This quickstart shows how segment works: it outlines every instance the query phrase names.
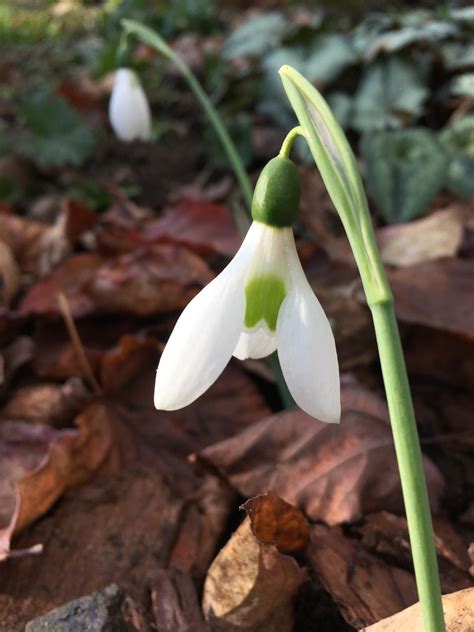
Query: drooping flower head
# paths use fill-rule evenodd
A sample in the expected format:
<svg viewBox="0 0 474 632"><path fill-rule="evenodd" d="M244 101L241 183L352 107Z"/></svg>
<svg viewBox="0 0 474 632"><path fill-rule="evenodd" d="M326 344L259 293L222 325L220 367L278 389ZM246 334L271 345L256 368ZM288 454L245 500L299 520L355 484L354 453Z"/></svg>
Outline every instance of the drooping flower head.
<svg viewBox="0 0 474 632"><path fill-rule="evenodd" d="M132 69L121 68L116 71L114 86L109 104L109 118L113 129L118 138L125 141L142 140L149 140L151 132L151 116L149 104L138 77Z"/></svg>
<svg viewBox="0 0 474 632"><path fill-rule="evenodd" d="M189 303L179 318L164 350L158 367L155 386L155 405L158 409L175 410L190 404L211 386L233 356L240 359L265 357L277 350L284 378L295 401L307 413L325 422L338 422L340 417L340 393L338 364L334 339L329 322L306 278L297 253L292 227L299 203L299 175L295 165L286 157L280 156L270 161L263 170L256 185L252 206L253 222L239 250L227 267Z"/></svg>

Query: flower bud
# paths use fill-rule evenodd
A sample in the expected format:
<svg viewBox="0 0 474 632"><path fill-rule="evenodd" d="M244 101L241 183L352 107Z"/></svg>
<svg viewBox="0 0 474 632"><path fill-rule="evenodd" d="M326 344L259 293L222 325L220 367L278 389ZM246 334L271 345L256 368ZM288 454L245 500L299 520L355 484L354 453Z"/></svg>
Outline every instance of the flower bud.
<svg viewBox="0 0 474 632"><path fill-rule="evenodd" d="M300 177L296 165L289 159L283 156L278 156L269 161L262 171L256 184L252 204L252 219L274 227L287 227L292 225L295 220L299 205L300 195Z"/></svg>
<svg viewBox="0 0 474 632"><path fill-rule="evenodd" d="M109 117L111 125L118 138L124 141L143 140L149 140L151 132L151 117L149 104L138 77L134 71L126 68L121 68L116 71L115 81L109 105Z"/></svg>

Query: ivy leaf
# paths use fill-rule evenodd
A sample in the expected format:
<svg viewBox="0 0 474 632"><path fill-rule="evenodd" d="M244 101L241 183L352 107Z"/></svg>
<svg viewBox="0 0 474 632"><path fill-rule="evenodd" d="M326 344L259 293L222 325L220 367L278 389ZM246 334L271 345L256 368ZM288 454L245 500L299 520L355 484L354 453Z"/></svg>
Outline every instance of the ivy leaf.
<svg viewBox="0 0 474 632"><path fill-rule="evenodd" d="M465 7L451 10L450 13L451 18L457 21L468 23L474 23L474 6L467 6Z"/></svg>
<svg viewBox="0 0 474 632"><path fill-rule="evenodd" d="M474 97L474 73L465 73L454 78L450 85L450 90L452 94L459 96L465 96Z"/></svg>
<svg viewBox="0 0 474 632"><path fill-rule="evenodd" d="M86 127L80 115L63 99L48 95L39 95L30 99L20 106L20 116L25 126L15 134L13 148L17 152L32 159L35 163L45 166L80 165L86 158L92 149L93 143L93 136Z"/></svg>
<svg viewBox="0 0 474 632"><path fill-rule="evenodd" d="M422 114L423 103L428 93L427 89L423 84L421 77L413 65L398 57L391 57L387 59L380 59L366 69L354 100L353 127L361 132L365 132L390 128L399 128L406 122Z"/></svg>
<svg viewBox="0 0 474 632"><path fill-rule="evenodd" d="M448 70L456 70L465 68L474 65L474 44L468 43L468 44L457 42L445 42L440 46L440 51L445 65Z"/></svg>
<svg viewBox="0 0 474 632"><path fill-rule="evenodd" d="M447 178L447 185L450 190L457 195L468 198L474 195L474 114L466 117L452 126L446 128L439 134L439 139L443 147L451 159L448 167Z"/></svg>
<svg viewBox="0 0 474 632"><path fill-rule="evenodd" d="M347 38L338 34L322 34L316 36L309 45L305 45L280 47L268 53L264 58L262 64L263 71L262 94L260 101L259 110L273 119L275 123L284 128L289 128L294 122L294 116L285 99L283 99L284 91L278 75L278 70L284 65L291 66L314 83L330 83L348 66L358 61L359 57Z"/></svg>
<svg viewBox="0 0 474 632"><path fill-rule="evenodd" d="M431 19L423 24L414 26L410 25L403 28L386 32L379 36L373 43L367 54L369 59L381 51L394 52L418 42L427 42L436 43L446 38L456 35L459 30L458 25L443 21L437 21Z"/></svg>
<svg viewBox="0 0 474 632"><path fill-rule="evenodd" d="M310 81L321 83L328 83L332 81L348 66L358 61L359 57L347 38L340 34L322 34L315 37L304 57L305 61L303 73Z"/></svg>
<svg viewBox="0 0 474 632"><path fill-rule="evenodd" d="M389 224L409 221L422 213L445 182L448 159L442 147L434 134L424 128L414 128L406 130L388 131L366 136L361 143L362 154L365 162L368 185L380 213Z"/></svg>
<svg viewBox="0 0 474 632"><path fill-rule="evenodd" d="M284 38L294 29L293 25L279 12L275 11L245 20L237 29L233 31L225 43L223 53L225 60L231 60L243 56L252 56L259 57L271 49L279 45Z"/></svg>

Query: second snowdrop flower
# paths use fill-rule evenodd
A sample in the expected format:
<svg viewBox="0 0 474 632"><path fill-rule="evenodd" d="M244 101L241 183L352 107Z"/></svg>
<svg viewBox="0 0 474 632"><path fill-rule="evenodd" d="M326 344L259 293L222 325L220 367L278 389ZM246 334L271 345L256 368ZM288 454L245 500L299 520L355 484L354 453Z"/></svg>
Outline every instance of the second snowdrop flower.
<svg viewBox="0 0 474 632"><path fill-rule="evenodd" d="M116 71L114 86L109 104L109 118L113 129L118 138L125 141L142 140L149 140L151 133L151 116L149 104L138 77L134 71L126 68L121 68Z"/></svg>
<svg viewBox="0 0 474 632"><path fill-rule="evenodd" d="M270 161L262 172L256 186L252 206L253 222L238 252L226 268L190 302L178 320L164 351L158 368L155 387L155 405L158 409L175 410L190 404L211 386L226 366L232 355L240 359L265 357L277 350L284 378L295 401L303 410L318 419L328 422L338 422L340 417L340 393L338 363L334 339L329 322L306 278L297 253L292 227L299 204L299 175L295 166L288 158L280 156Z"/></svg>

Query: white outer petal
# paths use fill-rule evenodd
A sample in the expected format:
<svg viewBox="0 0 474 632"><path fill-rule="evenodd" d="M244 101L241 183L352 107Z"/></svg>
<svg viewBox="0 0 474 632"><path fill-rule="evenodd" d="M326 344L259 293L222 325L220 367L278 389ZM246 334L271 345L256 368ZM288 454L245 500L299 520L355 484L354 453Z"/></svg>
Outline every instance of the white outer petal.
<svg viewBox="0 0 474 632"><path fill-rule="evenodd" d="M234 350L233 355L239 359L244 360L248 358L258 359L266 357L275 351L277 347L277 342L275 334L270 332L266 327L262 326L251 332L243 331Z"/></svg>
<svg viewBox="0 0 474 632"><path fill-rule="evenodd" d="M292 233L287 240L287 257L290 275L290 290L280 309L276 331L279 357L283 374L291 394L297 403L305 412L322 421L329 422L340 422L340 388L338 362L334 338L329 322L319 302L311 289L301 265L296 249Z"/></svg>
<svg viewBox="0 0 474 632"><path fill-rule="evenodd" d="M164 350L157 370L154 399L155 407L164 410L176 410L193 402L211 386L226 366L232 355L242 330L245 312L244 278L258 239L258 232L253 224L235 257L224 270L189 303L179 318Z"/></svg>
<svg viewBox="0 0 474 632"><path fill-rule="evenodd" d="M123 68L116 71L115 81L109 105L109 118L115 133L121 140L130 141L137 139L146 140L150 139L151 129L151 116L149 104L146 96L135 72L129 69Z"/></svg>

